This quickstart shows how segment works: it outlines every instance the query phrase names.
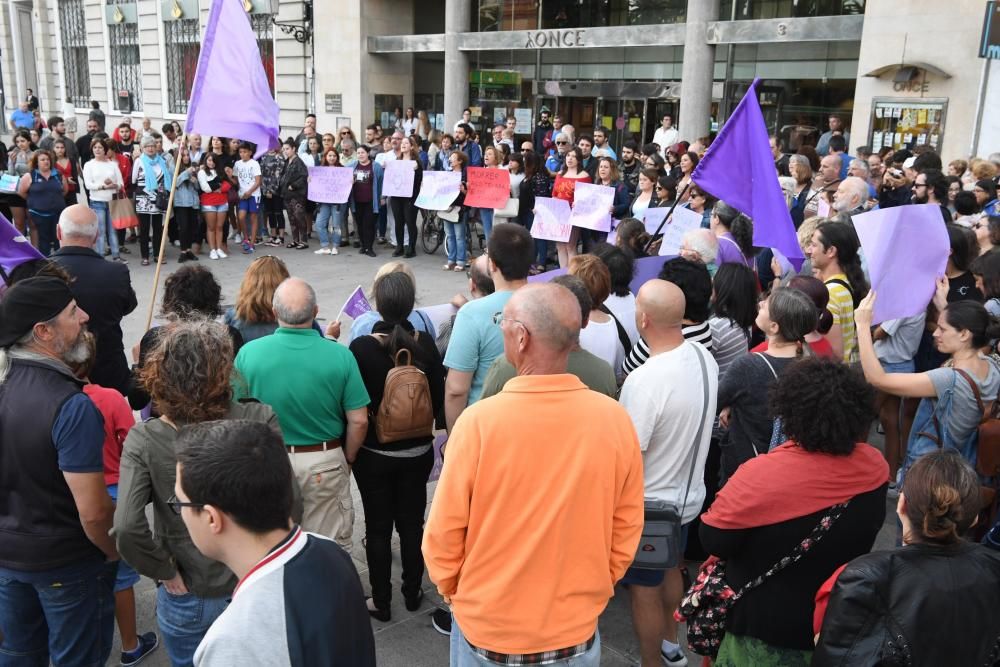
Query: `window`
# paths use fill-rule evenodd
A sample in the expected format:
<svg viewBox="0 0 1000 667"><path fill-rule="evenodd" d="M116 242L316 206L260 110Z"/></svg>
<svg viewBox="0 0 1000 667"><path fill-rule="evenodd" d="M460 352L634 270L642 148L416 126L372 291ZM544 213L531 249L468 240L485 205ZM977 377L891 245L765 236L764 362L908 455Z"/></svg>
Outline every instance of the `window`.
<svg viewBox="0 0 1000 667"><path fill-rule="evenodd" d="M251 25L257 40L262 62L272 96L275 92L274 63L274 47L272 14L256 13L250 15Z"/></svg>
<svg viewBox="0 0 1000 667"><path fill-rule="evenodd" d="M142 92L140 51L138 39L138 27L134 17L131 21L127 18L126 5L130 5L131 12L134 16L134 3L124 0L108 0L108 6L117 6L115 15L124 17L108 25L108 29L112 94L120 111L129 112L142 109Z"/></svg>
<svg viewBox="0 0 1000 667"><path fill-rule="evenodd" d="M87 107L91 96L86 37L86 27L83 0L60 0L58 7L58 13L63 63L65 98L77 107Z"/></svg>
<svg viewBox="0 0 1000 667"><path fill-rule="evenodd" d="M188 112L188 104L200 54L200 27L198 18L183 18L164 22L167 85L168 89L168 109L170 113L183 114Z"/></svg>

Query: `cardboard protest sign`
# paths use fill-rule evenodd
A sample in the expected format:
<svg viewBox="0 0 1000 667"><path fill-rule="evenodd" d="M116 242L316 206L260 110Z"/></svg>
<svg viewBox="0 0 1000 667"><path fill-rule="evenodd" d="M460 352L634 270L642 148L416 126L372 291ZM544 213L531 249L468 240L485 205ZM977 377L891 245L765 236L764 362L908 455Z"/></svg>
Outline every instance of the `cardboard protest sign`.
<svg viewBox="0 0 1000 667"><path fill-rule="evenodd" d="M413 196L413 191L416 163L412 160L394 160L386 163L381 194L390 197L404 197L408 198Z"/></svg>
<svg viewBox="0 0 1000 667"><path fill-rule="evenodd" d="M415 203L418 208L441 211L449 209L459 194L461 185L461 172L428 171L423 173L420 191Z"/></svg>
<svg viewBox="0 0 1000 667"><path fill-rule="evenodd" d="M614 188L606 186L586 183L577 183L575 188L574 203L570 218L571 224L575 226L601 232L611 232L611 208L613 204L615 192Z"/></svg>
<svg viewBox="0 0 1000 667"><path fill-rule="evenodd" d="M503 208L510 197L510 175L507 170L498 168L470 167L467 170L467 184L468 192L464 204L469 207L494 209Z"/></svg>
<svg viewBox="0 0 1000 667"><path fill-rule="evenodd" d="M572 232L572 225L569 221L570 215L570 206L565 200L545 197L536 197L535 215L530 234L537 239L564 242L568 241Z"/></svg>
<svg viewBox="0 0 1000 667"><path fill-rule="evenodd" d="M701 228L702 214L696 212L686 208L677 207L674 211L668 223L663 229L663 236L659 252L659 256L671 256L679 254L684 235L689 231Z"/></svg>
<svg viewBox="0 0 1000 667"><path fill-rule="evenodd" d="M353 169L348 167L308 167L308 185L307 196L310 202L340 204L347 202L353 185Z"/></svg>

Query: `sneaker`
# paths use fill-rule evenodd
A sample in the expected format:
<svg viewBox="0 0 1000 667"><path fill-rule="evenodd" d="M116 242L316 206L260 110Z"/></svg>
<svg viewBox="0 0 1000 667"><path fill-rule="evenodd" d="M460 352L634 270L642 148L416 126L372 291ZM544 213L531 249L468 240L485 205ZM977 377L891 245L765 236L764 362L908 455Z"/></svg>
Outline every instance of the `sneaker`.
<svg viewBox="0 0 1000 667"><path fill-rule="evenodd" d="M321 255L327 255L331 254L331 252L330 248L325 247L321 247L321 248L315 251L314 250L314 254Z"/></svg>
<svg viewBox="0 0 1000 667"><path fill-rule="evenodd" d="M150 632L138 636L138 646L132 651L121 653L120 663L123 667L127 667L138 664L148 655L158 647L158 639L156 633Z"/></svg>
<svg viewBox="0 0 1000 667"><path fill-rule="evenodd" d="M183 263L187 261L188 261L187 253L183 252L179 255L178 261L179 263Z"/></svg>
<svg viewBox="0 0 1000 667"><path fill-rule="evenodd" d="M242 250L243 254L251 254L254 252L254 248L252 244L247 241L242 241Z"/></svg>
<svg viewBox="0 0 1000 667"><path fill-rule="evenodd" d="M228 256L222 249L218 249L220 250L217 250L218 259L224 259L228 257Z"/></svg>
<svg viewBox="0 0 1000 667"><path fill-rule="evenodd" d="M218 252L216 249L212 249L209 256L211 260L216 260L220 259Z"/></svg>
<svg viewBox="0 0 1000 667"><path fill-rule="evenodd" d="M687 667L688 663L688 660L685 654L679 650L672 655L668 655L661 649L661 658L665 666L670 667Z"/></svg>
<svg viewBox="0 0 1000 667"><path fill-rule="evenodd" d="M335 255L339 255L338 250L336 246L332 246L330 249L330 253L328 254Z"/></svg>
<svg viewBox="0 0 1000 667"><path fill-rule="evenodd" d="M437 608L432 614L432 625L436 631L445 636L450 636L452 625L452 616L450 610L443 608Z"/></svg>
<svg viewBox="0 0 1000 667"><path fill-rule="evenodd" d="M180 241L178 240L174 240L173 243L174 246L179 248L180 246Z"/></svg>
<svg viewBox="0 0 1000 667"><path fill-rule="evenodd" d="M280 247L283 245L283 241L278 237L272 237L266 244L272 247Z"/></svg>

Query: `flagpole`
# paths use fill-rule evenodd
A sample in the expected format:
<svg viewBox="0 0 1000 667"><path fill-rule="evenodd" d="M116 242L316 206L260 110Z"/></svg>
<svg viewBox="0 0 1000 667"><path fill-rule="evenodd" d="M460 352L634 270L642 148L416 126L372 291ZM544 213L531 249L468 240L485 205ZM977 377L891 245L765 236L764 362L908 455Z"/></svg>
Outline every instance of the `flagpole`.
<svg viewBox="0 0 1000 667"><path fill-rule="evenodd" d="M152 321L161 269L166 246L168 241L168 231L170 218L173 210L178 177L182 160L182 154L185 149L186 135L182 133L176 140L178 147L174 171L167 208L162 224L161 241L158 253L155 273L150 298L149 308L145 326L145 332L150 329Z"/></svg>
<svg viewBox="0 0 1000 667"><path fill-rule="evenodd" d="M654 234L651 235L649 240L644 248L644 252L648 254L650 246L654 243L655 237L661 234L662 229L669 219L680 200L684 197L691 185L692 180L689 180L671 206L667 214L659 224Z"/></svg>

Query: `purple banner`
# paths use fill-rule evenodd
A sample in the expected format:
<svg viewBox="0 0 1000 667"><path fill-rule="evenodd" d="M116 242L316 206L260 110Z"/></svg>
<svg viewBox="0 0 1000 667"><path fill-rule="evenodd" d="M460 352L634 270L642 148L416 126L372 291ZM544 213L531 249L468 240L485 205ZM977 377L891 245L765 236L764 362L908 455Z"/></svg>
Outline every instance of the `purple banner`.
<svg viewBox="0 0 1000 667"><path fill-rule="evenodd" d="M308 199L313 202L338 204L347 203L353 184L353 169L348 167L308 167Z"/></svg>
<svg viewBox="0 0 1000 667"><path fill-rule="evenodd" d="M635 263L633 278L630 284L630 290L633 294L637 294L641 286L646 282L657 277L665 262L672 257L665 257L655 256L638 259Z"/></svg>
<svg viewBox="0 0 1000 667"><path fill-rule="evenodd" d="M534 275L529 275L528 280L529 283L545 283L558 276L568 274L568 268L559 268Z"/></svg>
<svg viewBox="0 0 1000 667"><path fill-rule="evenodd" d="M43 255L31 245L30 240L20 233L4 216L0 213L0 267L7 276L17 266L25 262L37 259L44 259Z"/></svg>

